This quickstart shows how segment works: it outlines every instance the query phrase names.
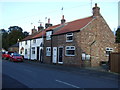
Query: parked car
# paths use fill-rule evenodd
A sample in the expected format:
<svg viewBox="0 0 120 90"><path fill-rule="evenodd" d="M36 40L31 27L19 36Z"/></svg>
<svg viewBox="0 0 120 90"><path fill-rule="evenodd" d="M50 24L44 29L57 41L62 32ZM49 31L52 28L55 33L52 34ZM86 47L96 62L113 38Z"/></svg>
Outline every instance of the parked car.
<svg viewBox="0 0 120 90"><path fill-rule="evenodd" d="M12 51L9 51L5 52L2 56L3 59L7 59L8 60L9 59L11 54L15 52Z"/></svg>
<svg viewBox="0 0 120 90"><path fill-rule="evenodd" d="M7 52L2 52L2 60L5 56L5 53Z"/></svg>
<svg viewBox="0 0 120 90"><path fill-rule="evenodd" d="M9 60L12 61L19 62L23 62L23 58L20 54L16 53L12 53L10 56Z"/></svg>

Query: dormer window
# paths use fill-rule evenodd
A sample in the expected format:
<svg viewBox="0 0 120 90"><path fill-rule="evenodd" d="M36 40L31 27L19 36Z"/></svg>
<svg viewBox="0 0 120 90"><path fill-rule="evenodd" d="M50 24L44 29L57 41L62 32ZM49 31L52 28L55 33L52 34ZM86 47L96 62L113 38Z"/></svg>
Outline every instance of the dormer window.
<svg viewBox="0 0 120 90"><path fill-rule="evenodd" d="M67 33L66 36L66 42L72 42L73 40L73 33Z"/></svg>
<svg viewBox="0 0 120 90"><path fill-rule="evenodd" d="M51 40L52 31L48 31L47 33L46 31L46 40Z"/></svg>

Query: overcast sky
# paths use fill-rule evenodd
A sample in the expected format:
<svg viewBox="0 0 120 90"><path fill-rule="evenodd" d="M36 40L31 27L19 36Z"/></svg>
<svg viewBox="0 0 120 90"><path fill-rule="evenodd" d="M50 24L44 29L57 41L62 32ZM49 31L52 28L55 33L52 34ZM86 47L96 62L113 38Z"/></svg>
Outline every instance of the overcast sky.
<svg viewBox="0 0 120 90"><path fill-rule="evenodd" d="M31 30L33 27L34 26L38 27L39 24L38 21L42 22L43 26L48 21L44 18L50 18L50 22L54 25L62 23L60 21L62 17L62 15L63 13L67 22L82 18L87 17L92 15L92 10L91 6L92 8L96 2L100 8L100 11L102 15L110 27L113 32L115 27L116 29L118 25L118 1L120 0L30 0L19 0L0 0L0 29L4 29L3 28L7 30L10 26L18 26L22 27L24 31L32 32L31 31ZM63 6L63 10L61 10L62 8ZM31 24L32 23L34 24Z"/></svg>

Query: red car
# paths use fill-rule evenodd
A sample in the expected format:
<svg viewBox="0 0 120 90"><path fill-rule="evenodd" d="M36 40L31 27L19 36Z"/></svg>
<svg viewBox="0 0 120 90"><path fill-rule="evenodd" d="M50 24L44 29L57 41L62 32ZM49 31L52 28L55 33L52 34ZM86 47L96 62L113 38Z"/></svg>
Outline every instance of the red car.
<svg viewBox="0 0 120 90"><path fill-rule="evenodd" d="M19 62L23 62L23 58L20 54L16 53L12 53L10 56L9 60L12 61Z"/></svg>
<svg viewBox="0 0 120 90"><path fill-rule="evenodd" d="M3 59L9 59L11 54L11 53L15 53L12 51L8 51L2 54L2 56Z"/></svg>
<svg viewBox="0 0 120 90"><path fill-rule="evenodd" d="M7 52L2 52L2 60L5 56L5 53Z"/></svg>

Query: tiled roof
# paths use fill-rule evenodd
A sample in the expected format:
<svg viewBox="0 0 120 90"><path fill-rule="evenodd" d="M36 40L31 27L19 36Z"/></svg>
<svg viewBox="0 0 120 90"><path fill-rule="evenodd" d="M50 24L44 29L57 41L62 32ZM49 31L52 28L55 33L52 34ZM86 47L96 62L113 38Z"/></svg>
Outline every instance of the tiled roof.
<svg viewBox="0 0 120 90"><path fill-rule="evenodd" d="M33 39L31 38L37 34L39 33L35 33L33 34L28 36L21 40L23 41Z"/></svg>
<svg viewBox="0 0 120 90"><path fill-rule="evenodd" d="M54 33L53 35L63 34L64 33L71 32L79 30L88 24L93 18L92 16L85 18L76 20L71 22L65 23L65 26Z"/></svg>
<svg viewBox="0 0 120 90"><path fill-rule="evenodd" d="M45 30L41 32L40 32L32 37L32 39L38 38L43 36L41 35L45 36L46 32L46 30Z"/></svg>
<svg viewBox="0 0 120 90"><path fill-rule="evenodd" d="M46 31L48 31L60 26L62 24L57 24L59 25L55 25L47 28Z"/></svg>

